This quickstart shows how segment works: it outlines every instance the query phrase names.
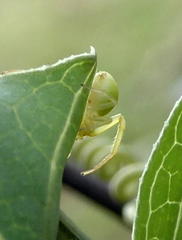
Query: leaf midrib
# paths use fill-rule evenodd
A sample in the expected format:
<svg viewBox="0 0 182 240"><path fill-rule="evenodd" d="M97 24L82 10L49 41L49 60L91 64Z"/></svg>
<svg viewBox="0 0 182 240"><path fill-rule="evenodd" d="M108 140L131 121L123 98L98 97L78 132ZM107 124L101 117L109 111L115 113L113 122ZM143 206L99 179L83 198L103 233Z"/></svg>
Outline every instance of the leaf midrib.
<svg viewBox="0 0 182 240"><path fill-rule="evenodd" d="M66 120L64 129L61 133L58 139L58 141L53 152L52 159L51 157L50 163L51 163L49 180L47 190L47 198L45 204L46 208L45 206L45 224L48 223L49 215L51 206L50 202L51 204L54 200L53 197L51 193L54 188L54 180L55 174L54 174L56 170L58 162L60 158L60 150L65 137L69 127L71 118L75 108L75 106L80 95L82 90L82 88L80 88L75 95L73 99L73 103L68 114L68 116ZM87 81L94 70L95 68L95 64L94 64L86 78L84 82L88 82Z"/></svg>

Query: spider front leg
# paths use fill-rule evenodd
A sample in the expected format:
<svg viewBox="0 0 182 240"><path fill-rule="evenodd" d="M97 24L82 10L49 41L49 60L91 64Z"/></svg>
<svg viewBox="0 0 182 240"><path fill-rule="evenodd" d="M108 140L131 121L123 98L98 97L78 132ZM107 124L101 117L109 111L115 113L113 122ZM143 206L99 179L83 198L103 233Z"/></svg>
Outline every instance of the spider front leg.
<svg viewBox="0 0 182 240"><path fill-rule="evenodd" d="M84 176L93 173L99 169L109 161L118 151L123 135L123 134L125 127L125 121L124 117L120 114L118 114L111 117L111 122L95 129L90 135L91 136L96 136L109 129L115 125L118 124L117 132L114 138L113 144L112 144L110 152L93 168L89 170L81 172L81 174Z"/></svg>

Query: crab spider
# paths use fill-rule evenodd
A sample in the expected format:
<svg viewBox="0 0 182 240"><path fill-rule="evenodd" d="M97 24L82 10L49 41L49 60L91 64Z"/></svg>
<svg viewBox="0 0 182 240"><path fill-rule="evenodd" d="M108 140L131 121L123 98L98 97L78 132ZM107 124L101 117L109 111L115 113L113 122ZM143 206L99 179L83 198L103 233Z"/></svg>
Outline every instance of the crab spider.
<svg viewBox="0 0 182 240"><path fill-rule="evenodd" d="M84 176L95 172L104 165L117 153L122 139L125 126L125 121L124 117L120 114L115 115L110 117L106 115L117 105L118 99L118 87L115 80L109 73L101 71L96 73L87 103L84 115L81 124L80 128L77 135L77 139L81 139L85 136L93 137L98 135L113 127L115 125L117 125L117 132L114 138L110 151L96 166L89 170L80 173Z"/></svg>

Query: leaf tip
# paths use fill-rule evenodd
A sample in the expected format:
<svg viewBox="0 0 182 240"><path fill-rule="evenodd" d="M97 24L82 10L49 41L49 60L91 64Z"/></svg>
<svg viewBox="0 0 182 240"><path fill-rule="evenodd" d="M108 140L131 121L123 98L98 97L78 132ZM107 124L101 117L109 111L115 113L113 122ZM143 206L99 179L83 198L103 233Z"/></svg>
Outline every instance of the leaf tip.
<svg viewBox="0 0 182 240"><path fill-rule="evenodd" d="M96 51L94 47L92 46L90 46L90 54L92 55L96 55Z"/></svg>

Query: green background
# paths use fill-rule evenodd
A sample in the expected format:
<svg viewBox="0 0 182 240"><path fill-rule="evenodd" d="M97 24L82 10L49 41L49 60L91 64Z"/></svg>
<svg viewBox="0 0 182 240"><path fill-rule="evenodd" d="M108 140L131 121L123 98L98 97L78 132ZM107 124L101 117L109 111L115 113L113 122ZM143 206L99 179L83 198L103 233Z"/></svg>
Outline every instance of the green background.
<svg viewBox="0 0 182 240"><path fill-rule="evenodd" d="M182 14L182 2L178 0L153 0L149 1L139 0L94 0L90 1L76 0L18 0L10 1L0 0L0 71L18 69L24 69L54 62L61 58L89 50L90 45L95 46L98 56L98 70L108 70L116 79L120 88L120 101L113 113L121 113L126 117L127 125L124 141L140 160L144 160L148 157L153 143L156 139L165 119L175 102L179 98L182 88L182 82L181 78L182 72L182 48L181 44L182 38L181 26ZM62 206L67 212L71 209L72 218L84 228L90 235L94 234L93 239L110 239L109 233L103 236L103 230L112 231L106 227L115 222L116 229L114 228L115 239L126 239L121 231L120 222L114 217L109 220L110 216L106 211L98 212L98 208L94 206L95 211L102 216L100 220L100 229L94 221L89 211L89 204L83 214L79 214L83 206L82 198L76 195L75 200L71 200L75 194L66 189Z"/></svg>

